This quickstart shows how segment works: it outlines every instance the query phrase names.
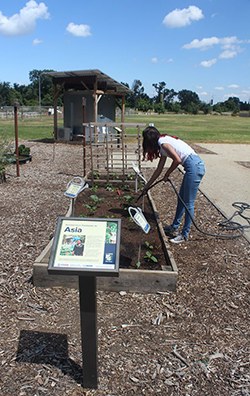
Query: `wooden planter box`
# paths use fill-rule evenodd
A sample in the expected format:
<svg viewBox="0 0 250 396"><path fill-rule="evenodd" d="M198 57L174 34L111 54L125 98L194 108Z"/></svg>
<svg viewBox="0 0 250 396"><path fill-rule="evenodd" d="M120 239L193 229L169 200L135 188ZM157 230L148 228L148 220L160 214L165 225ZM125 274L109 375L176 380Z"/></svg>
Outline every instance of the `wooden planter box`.
<svg viewBox="0 0 250 396"><path fill-rule="evenodd" d="M149 191L148 195L157 223L160 238L162 242L163 249L165 256L165 263L161 265L161 270L125 269L119 269L119 277L97 277L97 287L99 290L110 291L144 292L151 293L169 291L175 291L178 273L178 270L173 256L169 248L170 248L168 241L166 237L150 192ZM49 275L47 271L53 240L50 241L50 242L36 260L33 269L33 286L49 288L54 287L78 288L78 276L54 275ZM71 214L72 207L70 207L66 215L68 218Z"/></svg>

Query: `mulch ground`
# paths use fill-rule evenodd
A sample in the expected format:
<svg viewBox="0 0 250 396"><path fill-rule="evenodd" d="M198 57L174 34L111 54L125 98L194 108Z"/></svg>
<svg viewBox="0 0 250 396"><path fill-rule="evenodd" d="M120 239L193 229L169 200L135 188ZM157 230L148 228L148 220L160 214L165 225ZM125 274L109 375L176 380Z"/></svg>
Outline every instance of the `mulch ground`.
<svg viewBox="0 0 250 396"><path fill-rule="evenodd" d="M0 351L0 394L4 396L80 395L111 396L125 395L200 396L206 395L237 396L250 394L249 289L250 245L244 238L232 239L210 237L199 232L192 225L191 238L187 243L170 246L179 270L176 292L148 294L98 291L97 299L98 319L98 352L99 382L97 390L83 388L79 304L78 291L66 289L45 289L32 286L33 263L54 233L57 218L65 214L69 201L63 194L70 179L81 174L82 156L81 148L60 144L55 146L48 143L29 142L34 160L21 168L21 178L16 178L14 167L7 170L7 182L0 186L1 191L0 224L2 232L0 238L2 248L0 265L1 277L0 304L1 308ZM212 204L199 191L196 202L195 219L201 229L214 233L221 232L218 223L224 218ZM160 184L151 190L160 217L164 225L170 223L174 214L176 198L171 186ZM177 170L173 176L174 183L179 187L182 175Z"/></svg>

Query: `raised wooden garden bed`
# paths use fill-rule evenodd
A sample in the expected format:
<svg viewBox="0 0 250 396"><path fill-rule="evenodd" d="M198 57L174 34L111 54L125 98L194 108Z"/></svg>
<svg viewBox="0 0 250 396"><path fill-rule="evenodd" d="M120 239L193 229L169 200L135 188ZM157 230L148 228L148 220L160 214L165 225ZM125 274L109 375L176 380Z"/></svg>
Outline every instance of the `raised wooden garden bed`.
<svg viewBox="0 0 250 396"><path fill-rule="evenodd" d="M169 249L168 241L166 237L151 195L144 198L144 203L142 208L142 199L136 204L136 199L140 193L135 193L135 182L117 183L102 183L97 179L91 188L87 189L77 197L74 207L74 217L78 216L100 218L122 218L119 278L107 277L98 277L97 282L98 290L142 292L175 291L178 272L174 259ZM48 275L47 270L52 244L52 240L35 262L33 274L33 281L35 286L48 287L56 287L60 286L74 288L78 287L78 278L74 276ZM127 208L130 206L135 207L141 205L143 212L151 227L149 233L145 234L133 221L130 217ZM67 215L70 216L70 208Z"/></svg>

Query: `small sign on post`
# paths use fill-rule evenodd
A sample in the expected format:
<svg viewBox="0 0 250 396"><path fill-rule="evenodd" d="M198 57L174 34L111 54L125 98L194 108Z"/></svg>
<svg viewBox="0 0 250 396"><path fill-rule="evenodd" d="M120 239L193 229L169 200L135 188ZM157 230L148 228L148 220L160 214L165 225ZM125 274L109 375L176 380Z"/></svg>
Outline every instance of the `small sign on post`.
<svg viewBox="0 0 250 396"><path fill-rule="evenodd" d="M89 185L80 177L74 177L68 184L65 192L64 195L72 199L71 210L71 214L73 218L74 216L74 200L78 195L80 192L89 187Z"/></svg>
<svg viewBox="0 0 250 396"><path fill-rule="evenodd" d="M81 327L83 371L83 379L84 387L93 388L97 388L97 323L96 300L96 276L119 276L120 239L121 229L121 219L77 218L59 217L51 253L48 269L48 274L77 275L79 278L79 291L80 305Z"/></svg>

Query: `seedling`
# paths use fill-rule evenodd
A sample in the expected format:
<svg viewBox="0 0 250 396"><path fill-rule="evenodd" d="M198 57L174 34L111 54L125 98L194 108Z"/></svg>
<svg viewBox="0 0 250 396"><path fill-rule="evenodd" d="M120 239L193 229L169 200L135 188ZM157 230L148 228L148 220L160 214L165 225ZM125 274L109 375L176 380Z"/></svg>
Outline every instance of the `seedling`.
<svg viewBox="0 0 250 396"><path fill-rule="evenodd" d="M119 175L116 173L112 173L111 176L113 180L119 180Z"/></svg>
<svg viewBox="0 0 250 396"><path fill-rule="evenodd" d="M152 261L156 263L157 262L158 262L157 258L154 256L152 252L150 252L154 249L153 245L150 245L150 243L146 241L145 242L145 246L146 244L147 248L151 250L151 251L146 251L146 253L144 257L145 260L149 262Z"/></svg>
<svg viewBox="0 0 250 396"><path fill-rule="evenodd" d="M111 184L107 184L106 189L108 191L113 191L113 186Z"/></svg>
<svg viewBox="0 0 250 396"><path fill-rule="evenodd" d="M141 264L140 262L137 262L135 265L137 269L139 269Z"/></svg>
<svg viewBox="0 0 250 396"><path fill-rule="evenodd" d="M98 204L98 203L102 201L105 198L100 198L96 195L92 195L90 196L94 202L94 204L93 205L87 204L85 204L85 207L89 209L92 214L96 209Z"/></svg>
<svg viewBox="0 0 250 396"><path fill-rule="evenodd" d="M123 197L127 204L129 204L133 201L134 197L127 195Z"/></svg>
<svg viewBox="0 0 250 396"><path fill-rule="evenodd" d="M156 263L158 262L157 258L149 251L146 251L146 253L144 257L145 260L149 262L152 261Z"/></svg>
<svg viewBox="0 0 250 396"><path fill-rule="evenodd" d="M96 185L92 187L91 190L95 192L98 190L98 185Z"/></svg>
<svg viewBox="0 0 250 396"><path fill-rule="evenodd" d="M153 250L153 245L150 245L149 242L145 241L145 246L146 244L147 248Z"/></svg>
<svg viewBox="0 0 250 396"><path fill-rule="evenodd" d="M100 178L100 172L98 171L93 171L93 175L95 179L99 180Z"/></svg>

